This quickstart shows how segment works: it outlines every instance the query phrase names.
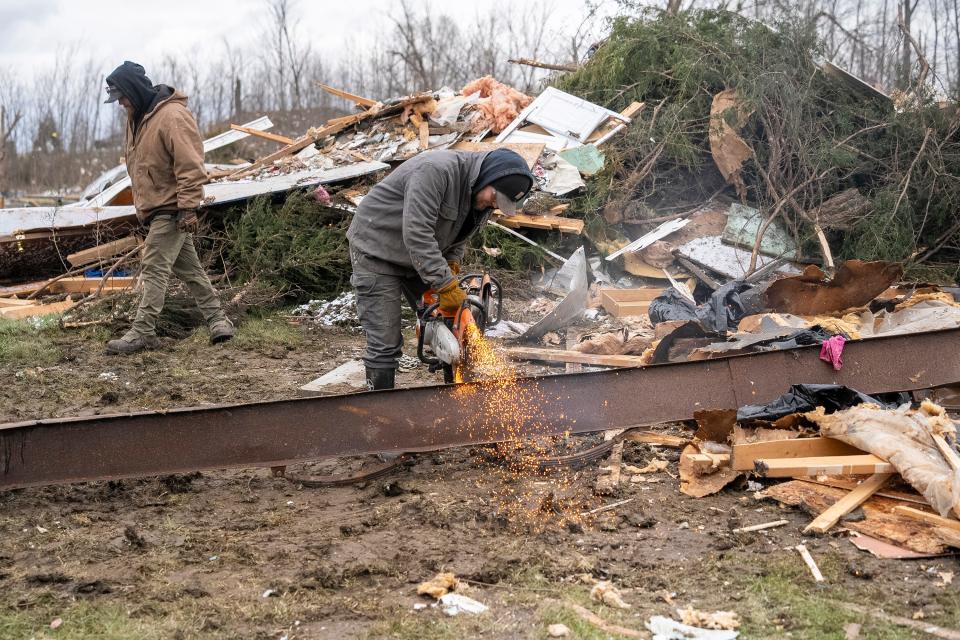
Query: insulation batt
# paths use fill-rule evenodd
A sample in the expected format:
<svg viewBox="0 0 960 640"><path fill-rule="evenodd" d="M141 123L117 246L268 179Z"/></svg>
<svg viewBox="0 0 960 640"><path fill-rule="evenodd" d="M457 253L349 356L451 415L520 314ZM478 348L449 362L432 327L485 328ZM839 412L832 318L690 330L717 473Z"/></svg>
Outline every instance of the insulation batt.
<svg viewBox="0 0 960 640"><path fill-rule="evenodd" d="M532 98L498 81L491 76L484 76L465 85L460 93L466 96L479 92L481 99L477 101L476 106L484 115L474 126L475 133L490 127L493 133L499 133L517 118L520 111L526 107L532 102Z"/></svg>
<svg viewBox="0 0 960 640"><path fill-rule="evenodd" d="M818 425L823 436L835 438L890 462L905 480L921 493L935 510L946 518L951 512L960 516L960 471L954 471L936 446L932 435L939 435L952 442L956 437L956 426L943 408L925 399L918 410L912 410L906 405L896 410L886 410L871 404L863 404L827 415L821 407L803 415Z"/></svg>

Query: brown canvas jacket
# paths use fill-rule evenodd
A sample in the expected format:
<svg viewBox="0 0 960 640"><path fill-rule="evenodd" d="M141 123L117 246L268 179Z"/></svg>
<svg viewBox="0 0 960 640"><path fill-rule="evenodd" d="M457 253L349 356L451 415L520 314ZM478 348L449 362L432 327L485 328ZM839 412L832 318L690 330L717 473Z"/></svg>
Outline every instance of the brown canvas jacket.
<svg viewBox="0 0 960 640"><path fill-rule="evenodd" d="M170 97L160 102L144 116L139 129L134 136L132 119L128 120L125 141L125 159L132 186L133 199L138 218L142 222L147 222L156 212L198 208L203 201L203 185L208 181L204 163L202 140L195 118L186 105L188 98L177 90Z"/></svg>

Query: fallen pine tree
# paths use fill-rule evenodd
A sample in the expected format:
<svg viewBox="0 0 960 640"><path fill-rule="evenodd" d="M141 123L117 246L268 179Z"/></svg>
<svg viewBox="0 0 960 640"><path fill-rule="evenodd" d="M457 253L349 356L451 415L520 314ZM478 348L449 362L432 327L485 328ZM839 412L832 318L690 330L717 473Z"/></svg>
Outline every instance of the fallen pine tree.
<svg viewBox="0 0 960 640"><path fill-rule="evenodd" d="M960 207L960 119L956 109L940 106L921 76L910 94L892 99L823 61L822 47L810 22L786 20L771 26L725 11L688 11L672 15L653 10L613 21L610 35L581 69L555 79L557 87L618 111L635 100L647 103L626 134L605 148L608 159L603 173L588 183L587 192L574 206L594 229L600 217L605 225L649 226L649 220L691 208L723 190L760 209L767 216L781 219L808 256L817 254L816 230L822 228L836 257L906 261L911 275L955 279L958 274L960 225L955 214ZM721 172L711 150L711 134L734 133L743 143L732 150L734 171Z"/></svg>

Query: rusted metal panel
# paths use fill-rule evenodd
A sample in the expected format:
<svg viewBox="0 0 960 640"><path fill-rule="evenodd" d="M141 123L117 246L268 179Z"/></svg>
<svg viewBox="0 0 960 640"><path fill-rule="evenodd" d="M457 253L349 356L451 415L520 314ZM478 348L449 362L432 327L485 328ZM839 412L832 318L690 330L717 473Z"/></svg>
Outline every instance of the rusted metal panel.
<svg viewBox="0 0 960 640"><path fill-rule="evenodd" d="M699 409L725 408L770 401L786 391L791 383L841 383L867 393L914 390L960 382L960 328L936 332L879 338L847 343L841 372L819 360L819 346L641 368L518 379L507 391L497 382L415 388L291 400L118 415L35 421L0 425L0 488L5 488L164 474L225 467L268 467L344 455L358 455L390 450L419 451L503 440L518 432L524 435L578 433L688 419ZM519 411L510 411L512 402L523 403Z"/></svg>

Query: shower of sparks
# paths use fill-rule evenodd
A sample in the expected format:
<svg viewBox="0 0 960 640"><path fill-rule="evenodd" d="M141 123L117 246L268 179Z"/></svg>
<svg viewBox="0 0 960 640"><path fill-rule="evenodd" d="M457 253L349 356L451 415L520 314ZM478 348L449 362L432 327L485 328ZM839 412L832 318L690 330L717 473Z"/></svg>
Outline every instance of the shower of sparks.
<svg viewBox="0 0 960 640"><path fill-rule="evenodd" d="M491 497L492 506L512 524L541 530L555 523L582 523L582 502L575 498L579 484L574 482L576 473L564 468L545 470L539 464L540 459L555 455L556 436L544 436L551 417L562 416L563 407L553 406L534 384L518 384L519 372L509 361L495 350L475 324L466 326L466 348L463 377L475 381L483 381L486 393L477 395L474 385L460 385L456 391L466 403L477 397L476 419L472 428L479 429L483 435L498 442L495 446L496 455L503 463L492 468L499 479Z"/></svg>

